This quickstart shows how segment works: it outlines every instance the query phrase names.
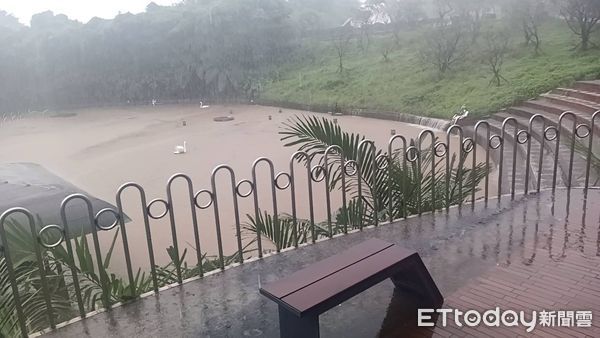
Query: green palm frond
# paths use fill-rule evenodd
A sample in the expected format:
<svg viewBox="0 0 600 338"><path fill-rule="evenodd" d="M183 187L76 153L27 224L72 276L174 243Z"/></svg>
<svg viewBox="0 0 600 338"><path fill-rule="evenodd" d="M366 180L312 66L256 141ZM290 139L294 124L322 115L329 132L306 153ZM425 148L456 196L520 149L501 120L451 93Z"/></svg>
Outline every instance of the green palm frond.
<svg viewBox="0 0 600 338"><path fill-rule="evenodd" d="M374 160L383 153L365 144L360 148L361 142L365 140L365 137L357 134L349 133L343 131L340 126L325 118L320 118L316 116L305 116L299 117L297 116L283 123L284 130L280 132L282 136L281 140L285 142L284 146L289 147L298 147L298 150L306 152L315 162L311 165L324 165L324 160L323 156L329 146L338 146L341 150L343 155L344 161L356 161L359 165L358 169L361 174L362 180L361 184L371 186L374 173L373 166ZM342 171L340 164L339 155L331 157L328 168L329 176L329 185L332 190L339 185L341 179Z"/></svg>
<svg viewBox="0 0 600 338"><path fill-rule="evenodd" d="M466 157L453 154L449 160L448 173L445 158L437 158L430 148L422 150L417 161L412 162L404 160L404 148L393 154L388 154L378 149L360 145L366 138L358 134L344 132L340 127L324 117L303 116L293 118L284 123L284 130L280 132L286 147L295 147L311 156L319 165L323 165L323 155L328 147L337 145L342 151L343 161L357 161L361 180L355 177L346 179L346 190L350 195L351 199L345 208L338 210L336 217L337 227L348 225L354 228L372 224L381 219L395 219L422 212L441 209L447 206L460 203L472 193L475 187L488 175L489 169L485 164L478 164L473 168L466 168ZM338 155L336 161L329 162L328 172L330 173L328 185L330 190L340 189L340 180L343 169ZM391 158L386 169L378 169L374 161L384 156ZM415 146L416 140L410 140L409 144ZM359 186L361 193L359 197Z"/></svg>
<svg viewBox="0 0 600 338"><path fill-rule="evenodd" d="M119 275L109 272L111 259L119 233L118 227L110 244L106 250L101 265L97 264L94 247L89 246L87 237L83 234L70 240L74 254L70 256L64 244L51 249L42 248L43 264L50 301L54 314L53 318L55 323L63 322L71 319L78 314L77 296L75 292L75 280L79 286L84 312L90 312L105 306L103 300L105 296L109 305L138 298L141 294L154 290L152 275L138 268L133 277L133 283ZM8 251L11 255L20 301L26 321L26 328L30 334L49 327L46 303L41 281L40 269L35 252L36 245L40 247L29 228L9 219L6 223L7 235L9 246ZM21 335L12 286L8 273L8 266L2 251L0 251L0 337L12 337ZM178 282L176 264L180 264L183 279L200 275L200 266L188 266L186 260L187 248L179 258L172 246L167 251L171 260L166 266L155 266L158 287ZM212 271L220 268L220 260L216 257L211 257L201 254L203 271ZM58 234L45 232L43 240L47 243L56 243ZM234 264L238 259L238 253L224 257L225 265ZM246 253L250 243L242 249ZM43 223L38 218L38 225Z"/></svg>
<svg viewBox="0 0 600 338"><path fill-rule="evenodd" d="M275 245L278 251L287 248L294 246L298 243L300 244L308 241L312 234L314 228L316 238L327 234L322 227L317 225L311 226L310 221L297 219L295 223L292 216L285 214L281 214L276 218L266 212L260 213L258 219L251 215L247 215L248 221L242 225L242 229L252 239L259 230L262 235Z"/></svg>

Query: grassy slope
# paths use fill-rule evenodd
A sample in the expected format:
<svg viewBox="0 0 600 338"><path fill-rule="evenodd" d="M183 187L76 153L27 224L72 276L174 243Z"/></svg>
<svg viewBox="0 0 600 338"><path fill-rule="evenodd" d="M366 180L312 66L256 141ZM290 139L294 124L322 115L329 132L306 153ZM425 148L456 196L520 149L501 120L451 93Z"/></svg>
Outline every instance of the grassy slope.
<svg viewBox="0 0 600 338"><path fill-rule="evenodd" d="M305 58L280 70L280 79L267 84L262 95L263 99L316 104L339 104L346 107L397 111L425 116L450 117L464 104L475 114L480 116L494 112L503 107L531 98L556 87L571 84L574 80L600 78L600 50L596 49L585 53L577 53L573 51L576 40L563 22L558 20L551 20L542 26L542 54L536 57L531 49L523 46L520 31L513 31L511 41L511 50L505 62L503 75L511 82L498 87L489 85L491 74L488 68L480 59L481 50L485 44L482 38L470 50L467 56L448 74L440 81L434 70L420 60L418 51L422 40L423 32L408 32L403 35L401 45L389 55L389 62L384 62L381 52L383 43L393 43L391 37L383 36L374 37L368 52L363 52L354 39L350 51L345 62L346 71L340 75L337 71L337 59L333 46L325 41L304 42L304 49L312 53L313 59Z"/></svg>

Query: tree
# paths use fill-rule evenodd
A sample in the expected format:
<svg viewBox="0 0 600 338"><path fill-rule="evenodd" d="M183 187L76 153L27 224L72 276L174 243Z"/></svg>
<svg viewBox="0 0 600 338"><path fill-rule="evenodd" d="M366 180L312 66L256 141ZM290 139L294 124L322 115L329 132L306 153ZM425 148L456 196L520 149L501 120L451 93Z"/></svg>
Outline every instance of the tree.
<svg viewBox="0 0 600 338"><path fill-rule="evenodd" d="M439 26L432 29L425 37L423 46L420 52L422 58L424 62L433 65L436 69L440 78L459 60L465 55L465 48L463 43L464 34L461 28L457 25L449 25L447 26Z"/></svg>
<svg viewBox="0 0 600 338"><path fill-rule="evenodd" d="M335 33L333 39L333 46L335 50L339 63L338 68L338 72L342 73L344 69L343 62L344 58L348 52L352 35L352 28L348 26L344 26L337 29Z"/></svg>
<svg viewBox="0 0 600 338"><path fill-rule="evenodd" d="M388 62L389 60L389 54L395 50L396 44L395 45L394 41L389 41L389 43L387 39L383 41L381 46L381 50L380 50L384 60L384 62Z"/></svg>
<svg viewBox="0 0 600 338"><path fill-rule="evenodd" d="M514 20L516 25L520 26L524 37L524 42L526 46L530 45L534 47L535 54L538 55L541 47L541 39L539 31L539 26L547 15L546 10L546 5L544 1L534 0L512 0L508 3L510 16Z"/></svg>
<svg viewBox="0 0 600 338"><path fill-rule="evenodd" d="M71 20L64 15L45 12L33 16L30 27L16 25L14 18L0 12L0 58L3 67L0 71L0 111L24 111L128 103L145 103L157 98L161 100L223 100L231 98L247 98L253 95L274 67L288 61L296 47L293 37L296 28L291 18L291 4L284 0L264 0L253 2L242 0L221 0L201 1L189 0L175 6L160 6L150 3L146 12L134 15L127 13L110 20L96 18L85 24Z"/></svg>
<svg viewBox="0 0 600 338"><path fill-rule="evenodd" d="M462 25L470 37L471 43L475 43L479 37L481 29L485 6L485 1L481 0L455 0L453 5L455 17L453 20L453 24L457 24Z"/></svg>
<svg viewBox="0 0 600 338"><path fill-rule="evenodd" d="M435 13L437 25L446 25L450 23L451 19L450 17L454 10L454 5L453 0L433 0L433 5L435 9Z"/></svg>
<svg viewBox="0 0 600 338"><path fill-rule="evenodd" d="M502 81L508 82L501 73L506 53L508 52L509 36L506 32L501 31L499 32L491 32L485 35L486 46L483 52L483 60L486 65L488 65L494 77L490 81L490 86L493 82L497 86L501 86Z"/></svg>
<svg viewBox="0 0 600 338"><path fill-rule="evenodd" d="M17 18L3 10L0 10L0 30L5 29L14 31L17 30L24 28L24 26L20 24Z"/></svg>
<svg viewBox="0 0 600 338"><path fill-rule="evenodd" d="M591 35L597 27L597 24L600 19L600 1L596 0L564 0L561 11L561 12L568 26L580 39L579 43L576 48L578 47L584 51L589 48Z"/></svg>
<svg viewBox="0 0 600 338"><path fill-rule="evenodd" d="M418 0L390 0L386 2L386 7L391 20L392 33L394 34L395 42L398 46L400 43L400 32L406 27L413 29L416 25L427 17L425 11L424 11L422 2Z"/></svg>

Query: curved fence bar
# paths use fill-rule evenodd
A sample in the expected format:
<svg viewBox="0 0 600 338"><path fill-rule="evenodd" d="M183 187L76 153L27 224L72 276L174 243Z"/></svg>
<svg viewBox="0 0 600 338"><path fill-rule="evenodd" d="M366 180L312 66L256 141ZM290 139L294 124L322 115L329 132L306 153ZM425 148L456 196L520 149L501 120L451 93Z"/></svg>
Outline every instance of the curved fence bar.
<svg viewBox="0 0 600 338"><path fill-rule="evenodd" d="M461 144L460 155L460 163L464 162L465 164L468 154L472 152L475 148L475 142L472 138L468 137L464 138ZM463 196L463 184L462 180L464 168L459 171L458 182L458 186L459 196ZM462 197L459 201L459 205L462 205L464 199ZM475 167L472 167L471 175L474 173ZM460 164L459 165L460 170Z"/></svg>
<svg viewBox="0 0 600 338"><path fill-rule="evenodd" d="M346 194L347 188L346 174L345 165L345 160L343 152L340 147L339 152L340 159L339 159L341 183L342 203L342 212L345 213L345 217L343 217L343 230L344 234L348 234L348 228L347 205L347 192Z"/></svg>
<svg viewBox="0 0 600 338"><path fill-rule="evenodd" d="M590 176L590 172L594 145L593 142L595 126L596 126L596 118L600 116L600 110L595 112L592 116L588 144L588 148L586 154L586 160L585 183L584 185L585 189L589 189Z"/></svg>
<svg viewBox="0 0 600 338"><path fill-rule="evenodd" d="M153 287L154 291L158 292L159 285L156 270L156 264L155 259L147 206L146 194L144 189L138 183L130 182L122 185L118 190L116 195L116 199L118 211L118 220L121 226L120 227L124 249L128 273L132 287L135 285L134 281L128 242L125 223L125 216L122 199L122 195L125 190L132 188L138 191L140 197L147 244ZM101 210L96 216L96 226L98 224L99 215L105 210Z"/></svg>
<svg viewBox="0 0 600 338"><path fill-rule="evenodd" d="M507 129L508 124L512 122L514 130L512 137L513 141L512 158L512 170L511 195L511 199L514 199L515 194L516 170L517 148L517 137L519 130L518 123L516 119L512 117L507 117L503 122L500 136L502 140L500 147L500 166L498 182L498 199L500 199L502 194L503 169L504 155L505 151L506 139L508 134Z"/></svg>
<svg viewBox="0 0 600 338"><path fill-rule="evenodd" d="M271 192L273 216L273 222L276 226L275 227L275 237L280 237L278 232L279 228L279 219L277 197L277 187L275 171L273 162L265 156L254 161L252 168L252 181L254 188L254 205L255 209L256 217L258 217L260 212L259 205L258 187L256 171L257 171L257 167L261 162L267 163L269 169L270 179ZM261 235L260 231L257 231L257 239L259 247L259 257L262 257L262 248L260 240ZM277 252L280 252L281 248L277 247Z"/></svg>
<svg viewBox="0 0 600 338"><path fill-rule="evenodd" d="M2 251L7 268L8 279L9 279L18 320L18 324L23 337L28 337L28 331L26 325L27 320L23 310L23 305L18 287L18 283L11 254L6 231L5 228L5 221L10 216L18 213L25 214L28 218L30 224L34 222L31 213L26 209L17 207L6 210L0 217L0 238L2 241L1 253ZM51 312L47 312L50 319L51 319Z"/></svg>
<svg viewBox="0 0 600 338"><path fill-rule="evenodd" d="M79 200L84 202L86 206L88 216L88 220L93 231L95 231L96 225L95 216L91 202L87 196L80 194L72 194L64 199L61 203L60 209L61 219L63 226L63 237L67 250L68 255L72 258L69 262L69 266L71 271L74 289L75 289L77 303L80 317L84 319L86 315L80 287L77 268L75 265L73 248L70 240L72 237L66 211L67 207L71 201ZM106 283L107 279L106 271L99 265L100 274L102 283ZM105 306L109 306L108 295L104 294L102 298ZM96 254L98 258L99 247L96 247Z"/></svg>
<svg viewBox="0 0 600 338"><path fill-rule="evenodd" d="M203 264L200 241L198 225L195 202L193 183L191 178L184 174L180 173L172 176L168 179L166 192L167 194L167 198L166 205L167 205L173 241L173 247L176 254L177 260L175 263L178 280L180 284L182 283L181 264L179 260L180 255L176 229L175 215L172 188L173 183L178 179L183 179L188 187L188 198L190 205L192 225L194 233L194 238L196 257L199 269L199 276L203 277L203 269L202 264Z"/></svg>
<svg viewBox="0 0 600 338"><path fill-rule="evenodd" d="M472 168L475 168L477 164L477 142L479 134L479 129L483 126L485 126L486 133L484 138L485 140L485 150L486 154L485 159L486 168L490 169L490 150L489 143L491 132L490 126L489 122L485 121L479 121L475 124L474 131L474 137L475 141L473 145ZM485 203L487 204L489 197L489 172L487 172L485 176L484 187L484 195ZM474 205L475 203L476 187L476 182L477 181L473 180L472 185L471 204Z"/></svg>
<svg viewBox="0 0 600 338"><path fill-rule="evenodd" d="M289 163L289 167L291 179L290 186L292 210L293 232L293 236L295 247L298 247L298 220L297 215L296 192L296 183L294 167L294 162L302 158L306 161L305 168L306 168L309 209L310 224L311 238L314 244L316 240L316 236L314 218L314 204L312 190L311 167L312 157L305 152L299 151L292 154Z"/></svg>
<svg viewBox="0 0 600 338"><path fill-rule="evenodd" d="M577 123L577 116L573 113L569 111L565 112L559 117L558 130L556 141L556 153L558 156L561 136L561 132L563 128L563 121L566 117L570 117L573 121L573 125L571 135L570 149L568 170L566 184L567 188L571 188L572 184L573 166L573 162L574 158L576 137ZM556 178L553 178L553 187L555 190L555 182ZM559 157L555 157L555 161L557 161Z"/></svg>
<svg viewBox="0 0 600 338"><path fill-rule="evenodd" d="M332 211L330 191L330 184L332 168L333 164L329 160L330 156L336 155L340 156L340 169L342 180L346 179L345 178L342 166L344 162L343 153L341 147L337 146L329 146L326 150L324 156L325 182L326 182L325 187L326 205L327 223L329 239L333 237ZM347 233L347 224L344 224L346 231ZM341 189L344 190L345 186Z"/></svg>
<svg viewBox="0 0 600 338"><path fill-rule="evenodd" d="M51 329L56 327L55 316L51 301L51 296L46 275L47 273L45 267L46 265L42 257L42 252L40 246L40 238L37 231L34 216L29 210L22 208L20 209L14 209L12 213L19 213L24 214L27 218L32 237L34 244L33 244L39 272L42 289L42 292L46 308L46 312ZM1 223L4 219L0 219ZM10 215L9 212L6 216Z"/></svg>
<svg viewBox="0 0 600 338"><path fill-rule="evenodd" d="M358 186L359 192L358 196L359 200L359 219L362 219L364 215L364 211L363 204L369 205L367 199L363 196L362 187L363 175L370 172L371 180L370 185L372 189L372 194L371 198L372 200L371 207L373 211L373 221L375 226L379 226L378 213L377 215L378 209L376 185L376 180L378 168L377 161L377 149L373 141L365 139L360 142L358 146L358 154L360 154L361 150L366 147L371 150L367 150L363 159L357 157L357 163L360 170L358 170ZM364 226L363 221L360 224L360 229L362 230ZM370 164L370 168L366 167Z"/></svg>
<svg viewBox="0 0 600 338"><path fill-rule="evenodd" d="M396 156L397 152L395 152L393 147L396 140L402 141L402 151L398 153L402 155L402 171L407 172L406 154L407 146L407 141L405 137L401 135L395 135L390 138L388 145L388 183L391 187L392 181L392 176L394 168ZM402 211L398 216L398 218L405 217L407 213L404 192L406 188L403 181L399 182L399 188L400 192L399 197L399 206ZM395 219L393 207L394 203L394 193L393 189L389 189L388 204L388 212L389 214L388 221L391 222Z"/></svg>
<svg viewBox="0 0 600 338"><path fill-rule="evenodd" d="M546 127L546 121L544 117L539 114L535 114L530 118L528 126L528 133L527 154L526 165L525 180L524 193L527 194L529 193L529 180L530 172L532 172L531 165L531 147L533 139L533 135L535 134L534 125L535 120L541 120L541 128L542 134ZM546 139L542 136L541 138L540 151L538 162L537 179L535 188L538 193L540 192L543 166L543 160L545 143Z"/></svg>
<svg viewBox="0 0 600 338"><path fill-rule="evenodd" d="M446 187L445 192L446 210L449 210L451 202L451 198L454 194L453 193L455 187L450 188L450 182L452 174L453 169L453 165L450 158L451 157L448 152L446 155L446 170L445 185ZM451 150L451 137L452 133L456 130L459 136L459 147L461 148L459 151L459 163L462 163L463 154L462 147L464 140L464 131L462 127L458 125L453 125L447 130L446 137L446 146ZM460 170L457 170L457 178L460 173ZM461 193L462 188L459 192Z"/></svg>
<svg viewBox="0 0 600 338"><path fill-rule="evenodd" d="M241 233L240 226L238 201L239 187L242 184L237 184L234 171L229 165L220 165L214 169L211 175L212 202L214 213L216 234L217 236L218 254L219 266L223 271L225 268L225 262L223 245L222 240L221 224L219 210L218 196L216 180L216 175L223 170L227 171L230 175L231 191L233 199L236 225L236 229L238 248L238 259L243 260L243 250L241 240ZM260 251L262 249L260 239L260 231L257 231L258 236L257 241L259 249ZM256 197L256 190L253 184L250 194L254 193ZM257 211L257 220L260 215Z"/></svg>
<svg viewBox="0 0 600 338"><path fill-rule="evenodd" d="M599 110L589 116L566 111L554 121L541 114L534 114L528 119L508 117L501 121L479 121L474 124L451 125L440 141L436 131L425 129L414 140L396 134L380 149L369 139L348 140L334 145L301 148L290 156L287 170L276 173L274 161L264 156L251 163L251 179L242 179L229 165L219 165L211 172L209 189L196 190L192 177L181 173L173 174L165 183L166 198L147 199L147 192L140 184L129 182L117 188L116 206L95 211L93 198L80 194L69 195L60 202L60 221L49 224L36 220L30 210L17 206L0 215L0 259L6 290L12 295L14 328L24 336L37 329L27 312L29 293L23 288L18 255L13 251L18 243L13 242L10 231L16 216L26 218L25 231L32 244L29 264L35 268L37 311L43 315L43 325L52 328L65 318L59 316L61 307L53 302L55 297L66 295L70 316L85 318L91 310L109 309L117 303L133 300L148 292L158 292L161 287L181 284L192 277L204 277L208 271L223 270L229 265L243 262L251 255L262 259L273 245L278 251L378 225L385 220L391 222L468 203L474 209L478 199L487 204L496 187L498 201L509 192L513 200L517 193L529 194L559 187L588 189L599 186L600 160L596 151ZM135 191L135 196L127 195L127 203L141 203L141 217L135 221L126 216L124 192ZM108 270L115 243L120 238L117 250L125 263L119 274ZM525 233L534 229L534 253L522 253L521 260L531 260L538 244L537 223L531 225L536 228L509 229ZM170 226L162 230L165 238L153 238L151 225L153 221ZM188 266L185 247L187 239L196 252L189 260L198 262ZM561 247L550 248L552 259L562 260ZM154 253L163 243L167 246L168 257ZM207 229L216 233L216 238L207 238L204 233ZM109 250L106 244L112 229L114 237ZM56 259L60 254L68 258L58 264ZM176 210L190 205L190 213ZM136 241L142 243L138 253L134 251ZM139 238L132 238L133 229L139 230ZM285 195L284 201L278 201L278 192ZM201 246L214 248L204 253ZM244 223L241 214L248 217L248 223ZM212 220L204 225L205 216ZM553 232L563 225L554 225Z"/></svg>
<svg viewBox="0 0 600 338"><path fill-rule="evenodd" d="M418 137L418 152L420 155L417 160L417 165L418 171L422 173L423 170L422 165L423 143L424 138L429 135L431 140L430 150L431 152L431 171L430 175L431 179L431 200L432 208L435 212L435 204L436 200L435 191L436 179L435 181L436 173L436 160L435 156L436 150L435 151L436 146L435 135L432 130L423 130ZM423 199L421 188L420 189L421 184L419 184L418 199L417 203L418 207L418 214L422 216L422 197Z"/></svg>

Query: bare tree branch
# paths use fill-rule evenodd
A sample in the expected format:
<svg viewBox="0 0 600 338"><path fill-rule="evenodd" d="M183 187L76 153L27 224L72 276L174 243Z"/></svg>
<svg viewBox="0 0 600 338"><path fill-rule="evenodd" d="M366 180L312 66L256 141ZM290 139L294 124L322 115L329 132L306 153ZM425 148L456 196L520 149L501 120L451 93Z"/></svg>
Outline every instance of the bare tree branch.
<svg viewBox="0 0 600 338"><path fill-rule="evenodd" d="M569 27L575 35L579 36L580 40L578 45L580 49L584 51L588 49L590 45L590 40L592 33L598 28L597 24L600 20L600 0L563 0L563 5L561 9L561 13Z"/></svg>

